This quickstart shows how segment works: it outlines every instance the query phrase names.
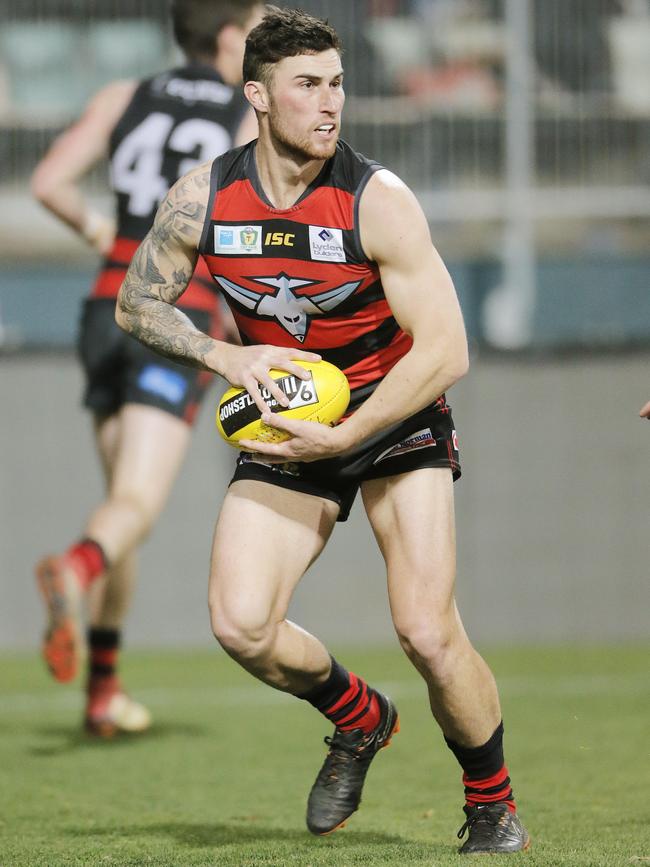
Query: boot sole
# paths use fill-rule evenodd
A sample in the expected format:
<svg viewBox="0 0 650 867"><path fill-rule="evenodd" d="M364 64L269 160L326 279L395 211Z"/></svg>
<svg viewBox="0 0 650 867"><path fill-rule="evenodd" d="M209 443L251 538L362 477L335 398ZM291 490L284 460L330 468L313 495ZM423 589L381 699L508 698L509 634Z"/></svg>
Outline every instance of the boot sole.
<svg viewBox="0 0 650 867"><path fill-rule="evenodd" d="M64 683L72 681L76 676L78 669L78 632L75 618L70 612L71 604L65 589L65 583L56 562L53 558L49 558L37 565L36 574L38 586L46 606L49 622L42 644L42 655L49 670L56 681Z"/></svg>

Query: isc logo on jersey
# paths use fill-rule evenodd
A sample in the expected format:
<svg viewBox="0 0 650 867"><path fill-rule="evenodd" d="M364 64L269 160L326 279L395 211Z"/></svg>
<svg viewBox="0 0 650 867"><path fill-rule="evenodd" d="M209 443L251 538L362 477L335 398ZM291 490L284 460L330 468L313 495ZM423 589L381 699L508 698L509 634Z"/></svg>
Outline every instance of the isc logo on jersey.
<svg viewBox="0 0 650 867"><path fill-rule="evenodd" d="M342 417L349 403L350 393L348 381L342 371L325 361L316 362L296 362L310 373L309 379L303 380L285 371L271 370L270 375L290 401L287 407L281 407L266 388L260 387L261 395L272 413L282 414L289 417L329 424L336 422ZM241 439L256 439L269 442L280 442L289 438L289 434L262 423L260 411L248 392L240 388L231 388L221 398L217 412L216 421L219 432L226 441L236 446Z"/></svg>

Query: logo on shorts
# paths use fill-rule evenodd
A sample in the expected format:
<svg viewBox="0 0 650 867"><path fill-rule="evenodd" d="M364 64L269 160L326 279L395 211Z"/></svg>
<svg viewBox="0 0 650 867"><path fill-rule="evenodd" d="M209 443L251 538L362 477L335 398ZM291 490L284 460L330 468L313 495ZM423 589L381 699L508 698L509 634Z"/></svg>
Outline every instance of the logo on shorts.
<svg viewBox="0 0 650 867"><path fill-rule="evenodd" d="M459 444L456 430L454 429L451 436L452 443L454 450L458 452L459 450Z"/></svg>
<svg viewBox="0 0 650 867"><path fill-rule="evenodd" d="M311 258L318 261L341 262L345 262L346 258L343 241L342 229L314 226L309 225L309 238Z"/></svg>
<svg viewBox="0 0 650 867"><path fill-rule="evenodd" d="M408 452L430 447L435 447L437 442L429 428L425 428L412 434L392 446L381 453L373 462L374 465L386 459L399 456Z"/></svg>
<svg viewBox="0 0 650 867"><path fill-rule="evenodd" d="M155 395L171 404L180 404L186 395L188 384L185 378L178 372L153 364L143 368L138 377L137 383L141 390Z"/></svg>
<svg viewBox="0 0 650 867"><path fill-rule="evenodd" d="M259 455L247 452L241 452L237 461L238 465L252 463L260 465L270 470L274 473L280 475L300 476L300 464L296 462L290 462L279 464L275 464L268 461Z"/></svg>
<svg viewBox="0 0 650 867"><path fill-rule="evenodd" d="M262 241L261 226L249 225L232 226L214 225L214 255L221 255L262 254Z"/></svg>

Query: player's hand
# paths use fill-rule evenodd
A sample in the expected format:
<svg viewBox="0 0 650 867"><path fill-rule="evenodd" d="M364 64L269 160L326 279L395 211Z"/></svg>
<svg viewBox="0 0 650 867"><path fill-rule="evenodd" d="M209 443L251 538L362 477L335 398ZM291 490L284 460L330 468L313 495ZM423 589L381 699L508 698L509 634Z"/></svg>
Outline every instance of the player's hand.
<svg viewBox="0 0 650 867"><path fill-rule="evenodd" d="M116 233L116 224L115 220L102 214L93 210L88 210L82 229L82 234L86 241L99 253L103 256L108 255L113 245Z"/></svg>
<svg viewBox="0 0 650 867"><path fill-rule="evenodd" d="M650 419L650 401L648 401L641 409L638 414L643 418Z"/></svg>
<svg viewBox="0 0 650 867"><path fill-rule="evenodd" d="M243 450L264 455L265 459L272 463L301 462L308 462L333 457L347 450L352 444L347 441L343 424L333 427L318 422L288 418L278 414L270 413L267 409L262 416L262 421L272 427L290 434L292 438L280 443L269 443L256 440L240 440L239 445Z"/></svg>
<svg viewBox="0 0 650 867"><path fill-rule="evenodd" d="M218 371L232 386L245 388L262 413L268 413L268 406L261 395L260 386L265 387L281 406L288 406L289 400L269 374L270 369L283 370L303 380L311 378L309 372L295 363L295 360L317 362L321 360L321 356L315 353L283 347L267 345L239 346L223 344L221 363Z"/></svg>

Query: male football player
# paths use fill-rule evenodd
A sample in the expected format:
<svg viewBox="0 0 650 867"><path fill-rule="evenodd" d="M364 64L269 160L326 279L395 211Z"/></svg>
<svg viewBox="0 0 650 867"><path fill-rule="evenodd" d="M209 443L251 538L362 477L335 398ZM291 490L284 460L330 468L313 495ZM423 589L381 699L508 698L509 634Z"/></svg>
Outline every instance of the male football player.
<svg viewBox="0 0 650 867"><path fill-rule="evenodd" d="M357 153L339 138L344 92L339 39L330 26L297 10L272 10L248 36L244 64L245 94L259 118L259 139L193 171L178 182L161 205L153 228L133 258L118 298L117 321L126 330L163 355L215 373L250 392L267 423L292 434L283 444L242 441L243 451L216 524L209 594L213 632L226 651L256 678L309 703L335 725L329 751L308 799L307 826L314 834L328 834L340 827L358 807L369 764L399 728L394 703L332 657L321 641L286 618L295 585L322 550L337 520L345 520L358 489L386 564L391 613L402 647L426 683L432 713L463 771L467 838L461 852L515 852L529 847L529 836L518 818L503 751L503 728L495 678L466 635L454 599L455 563L453 479L461 475L456 435L445 393L468 369L468 351L461 313L451 279L432 244L426 219L412 192L394 174ZM268 374L271 367L306 377L296 360L322 357L346 371L352 395L349 415L335 427L271 415L260 394L260 385L286 406L286 399ZM201 331L177 308L199 254L231 306L244 346L229 345ZM307 310L303 328L295 326Z"/></svg>

